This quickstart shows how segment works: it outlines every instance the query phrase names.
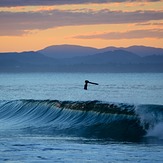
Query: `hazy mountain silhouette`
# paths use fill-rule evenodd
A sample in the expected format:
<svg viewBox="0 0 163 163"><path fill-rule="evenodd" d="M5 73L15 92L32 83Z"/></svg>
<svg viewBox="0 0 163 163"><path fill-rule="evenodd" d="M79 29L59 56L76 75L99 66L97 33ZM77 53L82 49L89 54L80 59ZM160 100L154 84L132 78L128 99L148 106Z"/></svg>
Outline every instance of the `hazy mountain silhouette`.
<svg viewBox="0 0 163 163"><path fill-rule="evenodd" d="M150 47L142 46L132 46L124 49L128 51L136 54L143 57L145 56L156 55L163 55L163 49L159 48Z"/></svg>
<svg viewBox="0 0 163 163"><path fill-rule="evenodd" d="M53 67L55 65L59 64L59 62L58 60L47 57L37 52L29 51L31 52L13 53L1 53L0 56L0 72L3 71L3 72L10 71L26 71L30 70L30 71L42 69L43 70L47 70L47 68Z"/></svg>
<svg viewBox="0 0 163 163"><path fill-rule="evenodd" d="M143 57L153 55L163 55L163 49L161 48L148 47L144 46L132 46L125 48L121 47L117 48L118 47L108 47L101 49L100 50L104 52L107 51L122 50L124 50L138 55L139 56Z"/></svg>
<svg viewBox="0 0 163 163"><path fill-rule="evenodd" d="M90 47L79 46L75 45L53 45L55 46L50 46L45 48L45 49L40 50L37 52L44 54L44 55L49 57L62 59L65 58L70 58L82 56L86 56L95 54L102 53L110 51L121 50L127 51L142 57L146 56L155 55L163 55L163 49L159 48L150 47L142 46L133 46L125 48L119 47L108 47L99 49Z"/></svg>
<svg viewBox="0 0 163 163"><path fill-rule="evenodd" d="M39 72L37 71L44 72L79 72L163 72L163 49L159 48L146 47L134 46L126 48L106 47L108 48L99 49L79 46L67 45L63 45L59 46L52 46L40 51L35 52L31 51L32 52L12 53L0 53L0 72ZM47 54L44 53L47 52Z"/></svg>
<svg viewBox="0 0 163 163"><path fill-rule="evenodd" d="M76 57L69 59L63 59L64 64L99 64L116 63L136 63L140 62L141 58L137 55L133 53L127 51L121 50L115 50L113 51L109 51L102 53L100 53L92 55L81 57Z"/></svg>
<svg viewBox="0 0 163 163"><path fill-rule="evenodd" d="M97 53L98 51L98 49L89 47L86 47L74 45L68 45L64 44L66 45L58 45L50 46L38 51L39 52L49 57L62 59L63 58L70 58L80 56L85 56Z"/></svg>

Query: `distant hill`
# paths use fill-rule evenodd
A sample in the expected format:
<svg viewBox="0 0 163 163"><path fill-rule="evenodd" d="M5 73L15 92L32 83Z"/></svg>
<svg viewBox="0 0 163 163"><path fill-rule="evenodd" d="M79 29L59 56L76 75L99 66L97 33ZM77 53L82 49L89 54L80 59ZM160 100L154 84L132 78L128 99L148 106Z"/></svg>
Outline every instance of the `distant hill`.
<svg viewBox="0 0 163 163"><path fill-rule="evenodd" d="M62 45L60 46L52 46L36 52L32 51L19 53L0 53L0 72L163 72L163 49L149 47L145 47L135 46L127 48L123 48L109 47L101 49L92 48L79 46L67 45ZM51 53L45 54L46 51L49 52L51 48Z"/></svg>
<svg viewBox="0 0 163 163"><path fill-rule="evenodd" d="M96 54L88 57L91 59L90 61L91 63L91 60L93 60L97 63L96 64L102 63L100 64L109 63L123 63L121 64L128 63L135 63L139 62L140 58L140 57L133 53L123 50L116 50L112 51L108 51L103 53Z"/></svg>
<svg viewBox="0 0 163 163"><path fill-rule="evenodd" d="M97 53L98 51L98 49L89 47L86 47L74 45L54 45L56 46L51 46L47 47L44 49L37 51L40 53L44 54L44 55L49 57L61 59L66 58L70 58L80 56L85 56Z"/></svg>
<svg viewBox="0 0 163 163"><path fill-rule="evenodd" d="M163 55L163 49L161 48L148 47L144 46L132 46L125 48L119 47L121 48L113 47L107 47L99 50L103 51L101 52L109 51L120 50L124 50L135 54L142 57L153 55Z"/></svg>
<svg viewBox="0 0 163 163"><path fill-rule="evenodd" d="M128 51L136 54L143 57L145 56L156 55L163 55L163 49L159 48L150 47L142 46L132 46L124 49Z"/></svg>
<svg viewBox="0 0 163 163"><path fill-rule="evenodd" d="M50 46L38 51L40 53L46 56L59 59L67 58L80 57L91 55L95 54L102 53L110 51L121 50L127 51L142 57L146 56L155 55L163 55L163 49L159 48L150 47L142 46L133 46L125 48L119 47L108 47L99 49L90 47L79 46L75 45L68 45L64 44L66 45L58 45Z"/></svg>
<svg viewBox="0 0 163 163"><path fill-rule="evenodd" d="M133 53L127 51L121 50L115 50L113 51L109 51L92 55L81 57L76 57L68 59L63 59L64 64L104 64L111 63L115 63L119 64L118 63L122 64L127 63L139 63L141 59L139 56Z"/></svg>
<svg viewBox="0 0 163 163"><path fill-rule="evenodd" d="M43 70L47 70L47 67L53 67L53 65L55 65L59 63L58 60L49 58L37 52L29 51L30 52L14 53L0 53L0 72L13 71L26 71L31 70L29 71L38 70L41 68Z"/></svg>
<svg viewBox="0 0 163 163"><path fill-rule="evenodd" d="M31 51L27 52L15 53L1 53L0 56L0 60L4 59L7 60L11 60L16 61L22 63L39 64L55 64L53 63L59 60L55 60L45 56L44 55L37 52Z"/></svg>

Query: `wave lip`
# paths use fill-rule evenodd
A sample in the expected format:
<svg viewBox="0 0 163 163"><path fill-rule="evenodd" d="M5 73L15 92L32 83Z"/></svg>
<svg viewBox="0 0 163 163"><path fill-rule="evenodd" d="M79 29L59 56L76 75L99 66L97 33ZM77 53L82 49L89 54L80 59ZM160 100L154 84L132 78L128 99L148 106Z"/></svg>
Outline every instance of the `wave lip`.
<svg viewBox="0 0 163 163"><path fill-rule="evenodd" d="M137 106L120 103L120 104L106 102L94 101L69 101L47 100L17 100L13 101L0 101L0 123L5 125L0 127L0 130L8 130L13 129L19 130L25 133L36 134L61 135L65 135L90 138L106 139L125 140L139 140L155 127L158 123L163 122L163 110L162 106L154 105L141 105Z"/></svg>

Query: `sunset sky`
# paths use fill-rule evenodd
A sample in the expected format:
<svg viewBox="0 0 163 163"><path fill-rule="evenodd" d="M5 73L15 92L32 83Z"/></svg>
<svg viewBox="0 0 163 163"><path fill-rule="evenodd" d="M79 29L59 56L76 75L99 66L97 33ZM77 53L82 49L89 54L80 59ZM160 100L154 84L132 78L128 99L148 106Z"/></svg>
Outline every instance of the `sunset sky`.
<svg viewBox="0 0 163 163"><path fill-rule="evenodd" d="M91 0L0 0L0 52L5 52L18 51L16 52L38 50L51 45L70 44L100 48L109 46L124 47L135 45L143 45L163 48L163 0Z"/></svg>

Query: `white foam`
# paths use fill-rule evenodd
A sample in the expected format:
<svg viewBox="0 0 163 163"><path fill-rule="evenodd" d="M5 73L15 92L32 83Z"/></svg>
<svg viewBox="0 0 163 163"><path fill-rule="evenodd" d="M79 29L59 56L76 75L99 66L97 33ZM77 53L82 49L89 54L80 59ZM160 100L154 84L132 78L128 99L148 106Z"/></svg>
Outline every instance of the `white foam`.
<svg viewBox="0 0 163 163"><path fill-rule="evenodd" d="M156 124L153 128L148 131L147 136L158 137L156 138L163 139L163 122L159 122L161 123Z"/></svg>

